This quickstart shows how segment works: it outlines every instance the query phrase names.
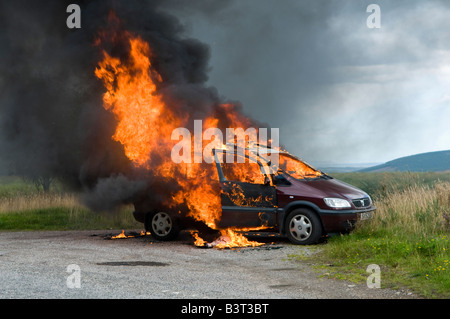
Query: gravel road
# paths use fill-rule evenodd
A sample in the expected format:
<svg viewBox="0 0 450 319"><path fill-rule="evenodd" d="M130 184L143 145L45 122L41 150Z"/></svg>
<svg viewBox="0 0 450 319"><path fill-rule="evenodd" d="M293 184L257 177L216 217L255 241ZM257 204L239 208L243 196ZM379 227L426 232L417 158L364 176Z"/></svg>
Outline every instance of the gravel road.
<svg viewBox="0 0 450 319"><path fill-rule="evenodd" d="M317 273L304 262L289 259L288 254L298 254L301 249L308 254L308 247L295 246L282 239L270 239L265 246L232 250L204 249L195 247L190 233L182 233L177 241L169 242L160 242L153 240L150 236L113 240L107 239L109 234L119 234L121 230L113 231L57 231L35 232L0 232L0 298L7 298L58 298L68 299L75 298L97 298L106 299L123 298L204 299L229 298L233 299L312 298L352 299L365 298L404 299L416 298L409 292L384 289L369 289L365 284L357 285L342 281L322 278L318 278ZM68 272L68 265L77 265Z"/></svg>

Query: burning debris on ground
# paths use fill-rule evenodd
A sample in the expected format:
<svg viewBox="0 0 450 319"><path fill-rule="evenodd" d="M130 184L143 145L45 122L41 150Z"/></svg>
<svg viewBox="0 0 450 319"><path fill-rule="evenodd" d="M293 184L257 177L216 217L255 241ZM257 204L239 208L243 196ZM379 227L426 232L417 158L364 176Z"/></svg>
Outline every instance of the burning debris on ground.
<svg viewBox="0 0 450 319"><path fill-rule="evenodd" d="M220 249L242 247L256 247L261 246L266 244L254 241L251 241L247 238L241 234L233 231L232 229L221 230L221 236L211 242L208 242L198 236L198 233L194 231L191 233L195 240L194 245L201 248L213 248Z"/></svg>
<svg viewBox="0 0 450 319"><path fill-rule="evenodd" d="M183 236L180 240L185 241L183 240L189 241L189 244L193 244L195 247L202 248L228 249L253 248L262 247L268 249L279 249L281 246L276 245L270 235L265 235L260 242L255 241L248 238L245 233L232 231L229 228L221 231L211 232L207 234L202 234L203 238L199 236L199 232L196 230L189 230L185 232L186 236ZM128 231L122 230L122 232L118 234L109 233L102 235L102 238L106 240L130 239L151 238L152 240L151 233L143 230L139 231ZM252 237L258 237L259 233L253 233ZM193 243L189 238L194 239Z"/></svg>
<svg viewBox="0 0 450 319"><path fill-rule="evenodd" d="M131 231L125 232L125 230L121 230L123 231L119 234L115 235L110 233L111 234L107 234L103 235L103 238L106 239L111 240L118 239L137 238L142 238L148 236L150 236L150 233L143 230L139 232L133 231Z"/></svg>

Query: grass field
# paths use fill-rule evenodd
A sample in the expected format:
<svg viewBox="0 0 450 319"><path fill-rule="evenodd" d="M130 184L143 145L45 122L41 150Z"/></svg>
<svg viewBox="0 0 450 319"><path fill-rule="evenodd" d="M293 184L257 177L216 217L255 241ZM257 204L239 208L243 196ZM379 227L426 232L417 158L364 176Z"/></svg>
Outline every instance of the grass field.
<svg viewBox="0 0 450 319"><path fill-rule="evenodd" d="M377 209L374 219L359 224L354 232L348 235L330 237L326 245L320 245L320 253L314 257L318 269L325 277L340 278L363 283L369 275L366 271L368 264L379 264L381 271L381 287L406 287L425 297L434 298L450 298L450 254L449 250L450 224L450 173L348 173L346 174L333 174L337 178L362 188L373 196Z"/></svg>
<svg viewBox="0 0 450 319"><path fill-rule="evenodd" d="M450 298L450 255L449 251L450 223L450 172L444 173L344 173L331 175L367 191L372 197L377 208L374 219L358 224L355 231L348 235L330 237L325 245L317 245L318 253L309 259L324 277L339 278L357 282L364 282L368 276L366 269L369 264L378 264L381 269L381 287L406 287L425 297L436 298ZM0 231L39 230L125 229L141 229L143 225L135 221L131 213L133 207L125 206L113 212L95 213L81 205L77 194L69 191L61 185L54 183L49 193L38 191L32 183L28 183L17 177L1 177L0 182ZM303 258L300 254L291 258Z"/></svg>
<svg viewBox="0 0 450 319"><path fill-rule="evenodd" d="M143 225L135 221L132 215L133 208L130 206L124 206L112 212L94 212L82 205L80 200L79 195L66 189L58 183L54 183L51 188L50 192L46 193L35 188L34 184L26 182L17 177L2 177L0 180L0 230L16 231L23 230L67 230L110 229L143 228Z"/></svg>

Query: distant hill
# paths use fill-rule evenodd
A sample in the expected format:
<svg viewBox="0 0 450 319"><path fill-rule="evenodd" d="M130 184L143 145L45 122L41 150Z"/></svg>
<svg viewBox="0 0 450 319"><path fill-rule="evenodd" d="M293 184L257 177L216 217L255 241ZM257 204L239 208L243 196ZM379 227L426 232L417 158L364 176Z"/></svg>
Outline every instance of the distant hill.
<svg viewBox="0 0 450 319"><path fill-rule="evenodd" d="M387 162L383 164L359 170L359 172L373 172L396 171L413 171L417 172L434 171L445 171L450 170L450 149L445 151L441 151L424 153L400 158Z"/></svg>
<svg viewBox="0 0 450 319"><path fill-rule="evenodd" d="M321 170L322 172L329 173L343 173L359 171L362 169L374 166L375 165L380 164L378 163L372 163L374 164L361 165L357 164L351 165L353 164L333 165L317 166L313 166L317 169Z"/></svg>

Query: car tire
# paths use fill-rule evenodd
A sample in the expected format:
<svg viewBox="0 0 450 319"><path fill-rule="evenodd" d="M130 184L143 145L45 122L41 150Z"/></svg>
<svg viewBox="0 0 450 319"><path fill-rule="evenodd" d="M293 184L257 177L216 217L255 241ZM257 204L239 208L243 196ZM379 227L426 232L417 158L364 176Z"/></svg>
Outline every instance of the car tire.
<svg viewBox="0 0 450 319"><path fill-rule="evenodd" d="M145 227L147 232L148 230L154 238L158 240L165 241L173 240L179 233L179 229L178 220L176 217L169 213L161 211L156 211L147 215Z"/></svg>
<svg viewBox="0 0 450 319"><path fill-rule="evenodd" d="M321 222L319 218L315 213L310 210L302 208L298 208L290 212L287 217L285 221L285 230L287 237L291 242L295 244L306 245L314 244L318 243L323 234L323 228Z"/></svg>

